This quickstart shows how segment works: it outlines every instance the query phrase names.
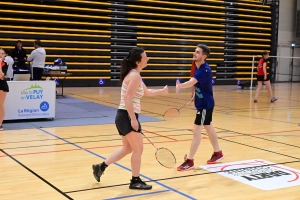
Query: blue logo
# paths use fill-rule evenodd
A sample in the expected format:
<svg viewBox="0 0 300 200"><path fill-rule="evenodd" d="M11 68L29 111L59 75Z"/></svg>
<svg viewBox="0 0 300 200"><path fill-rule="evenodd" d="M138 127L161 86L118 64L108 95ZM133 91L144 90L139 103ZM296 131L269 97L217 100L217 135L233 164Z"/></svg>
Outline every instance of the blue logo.
<svg viewBox="0 0 300 200"><path fill-rule="evenodd" d="M45 101L43 101L40 105L40 109L44 112L46 112L49 108L49 103Z"/></svg>
<svg viewBox="0 0 300 200"><path fill-rule="evenodd" d="M212 80L212 84L214 84L216 80L214 77Z"/></svg>
<svg viewBox="0 0 300 200"><path fill-rule="evenodd" d="M105 84L105 80L103 79L99 79L99 85L104 85Z"/></svg>

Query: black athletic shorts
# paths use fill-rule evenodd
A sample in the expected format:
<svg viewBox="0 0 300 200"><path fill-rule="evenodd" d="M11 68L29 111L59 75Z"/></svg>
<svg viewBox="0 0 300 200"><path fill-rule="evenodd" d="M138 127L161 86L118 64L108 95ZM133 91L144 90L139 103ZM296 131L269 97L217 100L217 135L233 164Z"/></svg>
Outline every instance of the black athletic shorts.
<svg viewBox="0 0 300 200"><path fill-rule="evenodd" d="M269 75L267 75L267 79L265 80L264 79L264 75L257 75L257 81L267 81L271 80L269 79Z"/></svg>
<svg viewBox="0 0 300 200"><path fill-rule="evenodd" d="M207 109L205 109L197 110L197 112L194 124L197 125L210 125L212 120L212 116L214 107L213 108Z"/></svg>
<svg viewBox="0 0 300 200"><path fill-rule="evenodd" d="M6 80L0 80L0 90L4 91L5 92L9 92L9 89L8 84Z"/></svg>
<svg viewBox="0 0 300 200"><path fill-rule="evenodd" d="M133 131L137 132L141 132L141 126L139 121L138 120L139 115L136 113L135 113L137 121L138 121L139 127L138 131L135 131L131 126L131 120L129 115L127 111L127 110L118 109L117 112L115 119L115 123L117 128L120 135L124 136Z"/></svg>

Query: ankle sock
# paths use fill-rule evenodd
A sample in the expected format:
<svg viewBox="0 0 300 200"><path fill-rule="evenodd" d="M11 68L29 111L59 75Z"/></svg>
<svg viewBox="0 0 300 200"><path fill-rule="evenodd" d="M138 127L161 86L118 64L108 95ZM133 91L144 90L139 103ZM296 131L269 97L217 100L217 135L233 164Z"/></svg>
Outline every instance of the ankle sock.
<svg viewBox="0 0 300 200"><path fill-rule="evenodd" d="M104 163L106 162L104 162L100 165L100 169L103 171L109 166Z"/></svg>

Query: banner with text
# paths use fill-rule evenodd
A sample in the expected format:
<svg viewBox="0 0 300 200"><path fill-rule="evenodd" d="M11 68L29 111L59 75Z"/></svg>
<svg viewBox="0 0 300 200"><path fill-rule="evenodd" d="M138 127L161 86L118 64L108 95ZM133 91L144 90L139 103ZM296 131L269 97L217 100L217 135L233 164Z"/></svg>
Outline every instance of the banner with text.
<svg viewBox="0 0 300 200"><path fill-rule="evenodd" d="M5 107L6 111L4 120L22 119L43 118L55 118L56 89L56 85L54 81L8 81L9 89L5 102Z"/></svg>

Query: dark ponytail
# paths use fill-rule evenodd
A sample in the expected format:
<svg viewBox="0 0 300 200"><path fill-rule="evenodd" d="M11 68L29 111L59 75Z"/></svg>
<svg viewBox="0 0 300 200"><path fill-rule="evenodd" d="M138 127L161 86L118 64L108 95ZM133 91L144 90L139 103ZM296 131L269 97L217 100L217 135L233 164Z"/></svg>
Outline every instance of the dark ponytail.
<svg viewBox="0 0 300 200"><path fill-rule="evenodd" d="M122 83L127 74L131 71L130 70L137 68L136 62L141 61L142 57L142 53L144 52L144 49L137 47L133 47L129 52L128 56L123 59L121 63L121 73L120 82Z"/></svg>

